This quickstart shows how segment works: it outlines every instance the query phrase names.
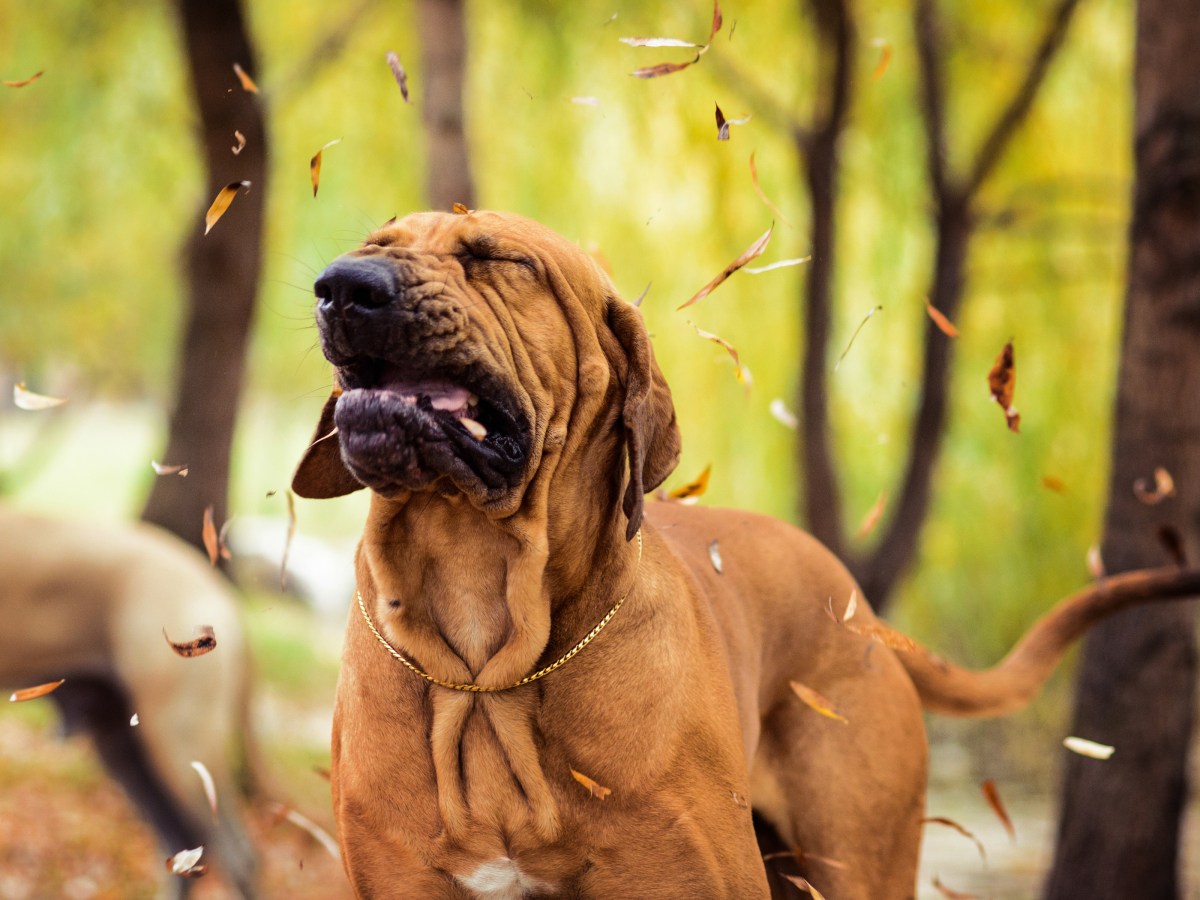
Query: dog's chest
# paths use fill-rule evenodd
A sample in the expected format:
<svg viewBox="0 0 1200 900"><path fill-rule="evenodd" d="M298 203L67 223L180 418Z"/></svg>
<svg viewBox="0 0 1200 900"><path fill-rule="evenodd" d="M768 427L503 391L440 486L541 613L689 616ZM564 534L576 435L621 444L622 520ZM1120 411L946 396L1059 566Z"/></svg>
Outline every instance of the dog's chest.
<svg viewBox="0 0 1200 900"><path fill-rule="evenodd" d="M481 900L520 900L532 894L539 894L552 890L552 886L527 876L512 859L502 856L482 864L469 874L456 876L460 883L473 892Z"/></svg>

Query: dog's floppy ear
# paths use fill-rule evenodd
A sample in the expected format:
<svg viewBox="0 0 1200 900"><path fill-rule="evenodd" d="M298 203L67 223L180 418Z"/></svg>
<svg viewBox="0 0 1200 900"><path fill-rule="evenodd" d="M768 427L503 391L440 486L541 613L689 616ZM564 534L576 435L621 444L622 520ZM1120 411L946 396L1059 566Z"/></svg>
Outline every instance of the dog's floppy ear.
<svg viewBox="0 0 1200 900"><path fill-rule="evenodd" d="M292 481L292 489L298 496L311 499L326 499L346 495L364 487L349 471L341 458L340 447L334 422L334 410L341 390L336 388L325 404L312 440L295 471Z"/></svg>
<svg viewBox="0 0 1200 900"><path fill-rule="evenodd" d="M629 468L629 479L623 501L623 508L628 520L626 536L631 541L640 527L643 514L644 494L658 487L676 467L681 449L681 440L670 390L655 360L648 335L640 313L635 307L618 298L609 298L607 309L608 324L624 351L627 359L622 417Z"/></svg>

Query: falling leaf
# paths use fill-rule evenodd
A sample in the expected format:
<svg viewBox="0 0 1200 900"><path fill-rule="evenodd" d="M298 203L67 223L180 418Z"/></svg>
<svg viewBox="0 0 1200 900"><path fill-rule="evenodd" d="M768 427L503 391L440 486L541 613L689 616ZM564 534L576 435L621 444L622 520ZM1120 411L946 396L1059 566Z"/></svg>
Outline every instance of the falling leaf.
<svg viewBox="0 0 1200 900"><path fill-rule="evenodd" d="M823 716L848 724L848 720L830 701L814 690L792 679L789 684L797 696L808 706Z"/></svg>
<svg viewBox="0 0 1200 900"><path fill-rule="evenodd" d="M754 242L736 259L725 267L725 269L702 288L689 300L677 308L677 311L697 303L720 285L736 271L763 253L768 245L774 226L773 222L769 229Z"/></svg>
<svg viewBox="0 0 1200 900"><path fill-rule="evenodd" d="M723 562L720 551L718 539L713 539L708 546L708 551L709 557L715 571L719 574L723 574Z"/></svg>
<svg viewBox="0 0 1200 900"><path fill-rule="evenodd" d="M680 63L665 63L638 69L630 73L635 77L646 79L658 77L683 70L698 62L711 45L712 40L723 24L723 17L718 3L714 1L714 8L710 34L706 43L702 45L670 38L643 38L639 37L621 38L622 42L634 47L659 47L696 48L697 52L692 60Z"/></svg>
<svg viewBox="0 0 1200 900"><path fill-rule="evenodd" d="M200 625L193 630L199 635L194 640L183 642L175 642L170 639L164 626L163 631L164 637L172 648L178 655L188 658L204 655L215 649L217 645L214 628L210 625Z"/></svg>
<svg viewBox="0 0 1200 900"><path fill-rule="evenodd" d="M488 433L486 427L476 420L464 416L458 420L470 434L474 438L478 441L482 441L487 437Z"/></svg>
<svg viewBox="0 0 1200 900"><path fill-rule="evenodd" d="M794 430L798 428L799 422L796 416L787 407L782 398L777 398L772 400L769 406L769 410L772 416L783 425Z"/></svg>
<svg viewBox="0 0 1200 900"><path fill-rule="evenodd" d="M273 804L274 813L278 820L285 820L305 831L319 843L335 861L340 859L337 843L326 830L304 815L281 804Z"/></svg>
<svg viewBox="0 0 1200 900"><path fill-rule="evenodd" d="M872 46L880 49L880 57L872 74L873 81L881 78L886 71L891 60L893 52L892 44L884 38L876 38L871 41Z"/></svg>
<svg viewBox="0 0 1200 900"><path fill-rule="evenodd" d="M210 504L204 509L202 529L202 540L212 566L216 567L219 557L219 550L218 537L214 522L213 506Z"/></svg>
<svg viewBox="0 0 1200 900"><path fill-rule="evenodd" d="M227 536L233 521L232 518L225 521L218 534L217 540L218 554L221 559L228 560L231 558L231 553L227 545Z"/></svg>
<svg viewBox="0 0 1200 900"><path fill-rule="evenodd" d="M59 398L38 394L28 390L23 382L14 383L13 394L14 405L21 409L29 411L38 411L57 407L67 402L66 398Z"/></svg>
<svg viewBox="0 0 1200 900"><path fill-rule="evenodd" d="M257 94L260 91L255 83L236 61L233 65L233 69L244 90L249 93Z"/></svg>
<svg viewBox="0 0 1200 900"><path fill-rule="evenodd" d="M857 591L852 589L851 593L841 620L843 624L849 621L856 614L858 600L857 595Z"/></svg>
<svg viewBox="0 0 1200 900"><path fill-rule="evenodd" d="M784 878L802 890L807 892L816 900L825 900L824 895L803 877L799 876L784 874Z"/></svg>
<svg viewBox="0 0 1200 900"><path fill-rule="evenodd" d="M984 797L1008 833L1012 841L1016 841L1015 829L1003 803L993 779L987 779L981 783L980 787Z"/></svg>
<svg viewBox="0 0 1200 900"><path fill-rule="evenodd" d="M1108 760L1116 750L1113 746L1104 744L1073 736L1069 736L1063 740L1063 746L1075 753L1083 756L1099 760Z"/></svg>
<svg viewBox="0 0 1200 900"><path fill-rule="evenodd" d="M250 181L233 182L222 188L207 211L205 219L205 234L209 233L214 225L218 222L228 209L239 189L250 187Z"/></svg>
<svg viewBox="0 0 1200 900"><path fill-rule="evenodd" d="M134 728L140 724L139 714L135 713L131 716L129 725Z"/></svg>
<svg viewBox="0 0 1200 900"><path fill-rule="evenodd" d="M1048 475L1042 477L1042 485L1048 489L1057 493L1064 493L1066 490L1066 485L1063 480L1055 476Z"/></svg>
<svg viewBox="0 0 1200 900"><path fill-rule="evenodd" d="M234 136L238 143L230 148L234 156L239 155L246 145L246 138L240 131L236 130L234 132Z"/></svg>
<svg viewBox="0 0 1200 900"><path fill-rule="evenodd" d="M610 789L599 784L587 776L571 768L570 770L573 778L589 792L594 799L605 800L612 792Z"/></svg>
<svg viewBox="0 0 1200 900"><path fill-rule="evenodd" d="M466 205L456 201L452 206L452 210L453 214L468 215L472 212Z"/></svg>
<svg viewBox="0 0 1200 900"><path fill-rule="evenodd" d="M331 782L331 773L329 769L321 766L313 766L312 768L313 772L327 782Z"/></svg>
<svg viewBox="0 0 1200 900"><path fill-rule="evenodd" d="M286 489L285 493L288 515L288 525L285 538L285 543L281 559L280 574L280 591L287 593L287 575L290 550L296 533L297 523L295 508L295 498L292 490Z"/></svg>
<svg viewBox="0 0 1200 900"><path fill-rule="evenodd" d="M621 37L618 41L633 47L643 47L664 48L668 47L681 48L699 48L703 45L692 42L671 38L651 37Z"/></svg>
<svg viewBox="0 0 1200 900"><path fill-rule="evenodd" d="M699 61L701 55L697 54L695 58L689 61L681 63L664 63L637 69L630 73L634 77L645 79L649 79L658 77L680 71L689 67Z"/></svg>
<svg viewBox="0 0 1200 900"><path fill-rule="evenodd" d="M1155 505L1176 494L1176 489L1173 479L1168 470L1163 467L1156 467L1154 471L1155 484L1153 489L1148 488L1146 480L1141 478L1137 479L1133 485L1133 491L1137 498L1146 505Z"/></svg>
<svg viewBox="0 0 1200 900"><path fill-rule="evenodd" d="M1087 551L1087 568L1092 577L1097 580L1104 578L1106 574L1104 563L1101 555L1101 551L1098 545L1093 544Z"/></svg>
<svg viewBox="0 0 1200 900"><path fill-rule="evenodd" d="M217 822L217 799L215 783L211 774L207 767L201 761L193 760L190 764L192 768L196 771L202 783L205 794L208 801L214 822Z"/></svg>
<svg viewBox="0 0 1200 900"><path fill-rule="evenodd" d="M181 851L166 860L166 868L170 873L181 877L194 878L202 877L207 871L207 866L198 863L203 853L203 845L194 849Z"/></svg>
<svg viewBox="0 0 1200 900"><path fill-rule="evenodd" d="M403 98L406 103L411 103L409 96L407 74L397 55L393 52L388 52L386 56L386 60L400 89Z"/></svg>
<svg viewBox="0 0 1200 900"><path fill-rule="evenodd" d="M310 160L310 174L313 191L313 196L316 197L318 192L320 171L321 170L323 151L341 142L341 138L330 141L322 146Z"/></svg>
<svg viewBox="0 0 1200 900"><path fill-rule="evenodd" d="M761 267L745 268L743 271L747 274L757 275L775 270L780 268L796 266L809 262L812 258L811 255L800 258L794 258L782 260Z"/></svg>
<svg viewBox="0 0 1200 900"><path fill-rule="evenodd" d="M710 463L696 479L669 492L668 496L672 499L679 500L685 500L702 496L707 490L711 469Z"/></svg>
<svg viewBox="0 0 1200 900"><path fill-rule="evenodd" d="M727 120L719 106L715 104L715 115L718 134L717 135L717 141L725 141L729 140L730 132L730 126L735 125L747 124L752 118L750 115L740 118Z"/></svg>
<svg viewBox="0 0 1200 900"><path fill-rule="evenodd" d="M152 460L151 465L154 472L160 476L178 475L181 477L187 477L190 468L187 464L165 464Z"/></svg>
<svg viewBox="0 0 1200 900"><path fill-rule="evenodd" d="M944 817L927 817L922 820L922 824L935 824L949 827L974 842L981 857L985 865L987 861L986 850L981 840L975 835L963 826L951 819Z"/></svg>
<svg viewBox="0 0 1200 900"><path fill-rule="evenodd" d="M25 689L18 690L12 693L9 698L10 702L22 702L42 697L54 691L64 683L66 679L61 679L56 681L45 683Z"/></svg>
<svg viewBox="0 0 1200 900"><path fill-rule="evenodd" d="M849 352L858 335L866 324L868 320L872 318L874 314L882 310L882 305L877 305L868 312L861 321L853 333L846 347L832 369L837 372L841 364Z"/></svg>
<svg viewBox="0 0 1200 900"><path fill-rule="evenodd" d="M788 222L777 206L768 198L760 187L754 153L751 153L749 163L753 186L755 191L764 204L771 210L780 221Z"/></svg>
<svg viewBox="0 0 1200 900"><path fill-rule="evenodd" d="M874 503L864 516L859 525L857 532L857 538L862 539L870 535L876 527L881 519L885 510L888 498L887 491L883 490L879 495Z"/></svg>
<svg viewBox="0 0 1200 900"><path fill-rule="evenodd" d="M957 891L945 886L940 880L939 876L935 875L932 881L933 886L945 897L949 898L949 900L981 900L979 895Z"/></svg>
<svg viewBox="0 0 1200 900"><path fill-rule="evenodd" d="M989 389L993 398L1001 407L1004 412L1009 431L1019 432L1020 416L1013 404L1013 397L1015 386L1015 367L1013 345L1011 339L1003 348L988 376Z"/></svg>
<svg viewBox="0 0 1200 900"><path fill-rule="evenodd" d="M599 99L593 96L577 96L570 98L570 103L595 107L600 103Z"/></svg>
<svg viewBox="0 0 1200 900"><path fill-rule="evenodd" d="M24 87L36 81L42 77L45 71L38 71L38 72L26 79L14 81L7 80L3 81L4 85L9 87L16 88Z"/></svg>
<svg viewBox="0 0 1200 900"><path fill-rule="evenodd" d="M649 282L641 294L633 301L632 305L635 307L640 307L643 301L649 292L652 282Z"/></svg>
<svg viewBox="0 0 1200 900"><path fill-rule="evenodd" d="M939 310L927 301L926 304L926 311L930 318L936 326L942 333L951 338L957 338L959 335L959 331L947 317Z"/></svg>
<svg viewBox="0 0 1200 900"><path fill-rule="evenodd" d="M1156 536L1160 544L1175 563L1182 568L1187 563L1182 536L1174 526L1167 523L1162 523L1156 529Z"/></svg>
<svg viewBox="0 0 1200 900"><path fill-rule="evenodd" d="M732 358L735 365L735 375L739 382L743 383L748 389L753 380L748 369L741 364L738 352L730 343L715 334L702 329L689 320L688 322L694 329L700 337L718 344L726 350Z"/></svg>

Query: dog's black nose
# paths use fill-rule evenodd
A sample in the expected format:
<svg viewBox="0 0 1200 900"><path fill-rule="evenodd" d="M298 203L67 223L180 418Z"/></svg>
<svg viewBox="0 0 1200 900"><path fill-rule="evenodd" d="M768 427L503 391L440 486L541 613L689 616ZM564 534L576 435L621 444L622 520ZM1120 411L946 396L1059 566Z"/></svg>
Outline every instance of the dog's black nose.
<svg viewBox="0 0 1200 900"><path fill-rule="evenodd" d="M397 297L397 283L392 265L387 259L376 256L343 258L336 260L323 271L314 284L314 290L322 310L348 310L353 307L364 309L376 309L386 305Z"/></svg>

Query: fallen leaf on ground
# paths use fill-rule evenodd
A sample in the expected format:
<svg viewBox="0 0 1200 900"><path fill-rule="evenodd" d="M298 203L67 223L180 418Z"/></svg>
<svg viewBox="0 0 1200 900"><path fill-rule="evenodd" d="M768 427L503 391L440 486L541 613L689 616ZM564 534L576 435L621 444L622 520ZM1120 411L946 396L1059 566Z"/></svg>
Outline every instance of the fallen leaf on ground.
<svg viewBox="0 0 1200 900"><path fill-rule="evenodd" d="M668 495L671 499L684 500L700 497L706 492L711 472L711 463L692 481L670 491Z"/></svg>
<svg viewBox="0 0 1200 900"><path fill-rule="evenodd" d="M318 192L320 174L322 163L323 151L341 142L341 137L330 141L321 147L310 160L310 175L313 191L313 196L316 197Z"/></svg>
<svg viewBox="0 0 1200 900"><path fill-rule="evenodd" d="M178 475L185 478L188 474L189 468L187 464L165 464L152 460L151 465L154 472L159 476Z"/></svg>
<svg viewBox="0 0 1200 900"><path fill-rule="evenodd" d="M237 144L231 147L232 155L239 155L246 145L246 137L239 131L235 129L234 136Z"/></svg>
<svg viewBox="0 0 1200 900"><path fill-rule="evenodd" d="M979 895L957 891L945 886L940 880L939 876L935 875L932 881L933 886L944 896L952 900L981 900Z"/></svg>
<svg viewBox="0 0 1200 900"><path fill-rule="evenodd" d="M1163 467L1156 467L1154 471L1154 488L1149 488L1145 479L1139 478L1133 484L1133 492L1142 503L1149 505L1155 505L1176 494L1176 489L1173 479L1168 470Z"/></svg>
<svg viewBox="0 0 1200 900"><path fill-rule="evenodd" d="M926 304L926 310L928 315L938 329L950 338L957 338L959 335L959 331L947 317L935 307L927 301Z"/></svg>
<svg viewBox="0 0 1200 900"><path fill-rule="evenodd" d="M204 655L215 649L217 645L214 628L210 625L201 625L194 629L198 636L190 641L177 642L170 639L164 626L163 634L168 643L178 655L188 658Z"/></svg>
<svg viewBox="0 0 1200 900"><path fill-rule="evenodd" d="M809 707L823 716L848 724L848 719L826 698L816 691L797 681L790 680L789 684L796 695Z"/></svg>
<svg viewBox="0 0 1200 900"><path fill-rule="evenodd" d="M875 305L864 317L856 328L838 360L833 367L833 371L836 372L848 354L859 334L868 321L878 312L884 308L880 305Z"/></svg>
<svg viewBox="0 0 1200 900"><path fill-rule="evenodd" d="M992 397L1000 406L1004 412L1007 425L1010 431L1019 432L1020 415L1013 404L1013 398L1015 386L1015 366L1013 344L1011 339L1003 348L988 376L989 389Z"/></svg>
<svg viewBox="0 0 1200 900"><path fill-rule="evenodd" d="M825 900L824 895L803 877L784 874L784 878L802 890L807 892L816 900Z"/></svg>
<svg viewBox="0 0 1200 900"><path fill-rule="evenodd" d="M765 233L754 242L719 274L700 290L689 300L677 308L677 312L700 301L725 281L735 272L760 255L765 251L773 231L774 225L772 224Z"/></svg>
<svg viewBox="0 0 1200 900"><path fill-rule="evenodd" d="M777 398L772 400L769 406L769 410L772 416L783 425L794 430L798 428L799 422L795 414L791 412L781 398Z"/></svg>
<svg viewBox="0 0 1200 900"><path fill-rule="evenodd" d="M214 822L217 822L217 799L215 783L211 774L207 767L200 761L195 760L190 763L192 768L196 771L202 783L206 798L208 801Z"/></svg>
<svg viewBox="0 0 1200 900"><path fill-rule="evenodd" d="M793 258L782 260L760 267L748 267L743 270L746 274L756 275L782 268L800 265L811 261L811 255L800 258Z"/></svg>
<svg viewBox="0 0 1200 900"><path fill-rule="evenodd" d="M779 220L786 223L786 218L779 209L765 194L759 184L758 174L755 159L755 155L752 151L749 161L749 164L753 187L756 193L762 201L775 215Z"/></svg>
<svg viewBox="0 0 1200 900"><path fill-rule="evenodd" d="M199 863L199 861L203 853L203 845L194 849L181 851L166 859L166 868L170 873L181 877L194 878L202 877L207 871L207 866Z"/></svg>
<svg viewBox="0 0 1200 900"><path fill-rule="evenodd" d="M406 103L411 103L408 89L407 74L397 55L393 52L388 52L386 56L387 62L400 89L403 98Z"/></svg>
<svg viewBox="0 0 1200 900"><path fill-rule="evenodd" d="M19 88L24 87L36 81L42 77L44 73L44 69L43 71L39 71L33 75L23 80L6 80L2 83L6 86L14 88Z"/></svg>
<svg viewBox="0 0 1200 900"><path fill-rule="evenodd" d="M1015 829L1003 803L993 779L987 779L981 783L980 787L984 797L1008 833L1011 840L1015 842L1016 838Z"/></svg>
<svg viewBox="0 0 1200 900"><path fill-rule="evenodd" d="M587 776L571 768L570 770L573 778L589 792L594 799L605 800L612 792L610 789L599 784Z"/></svg>
<svg viewBox="0 0 1200 900"><path fill-rule="evenodd" d="M876 38L871 41L871 45L880 50L880 57L872 73L873 80L877 80L881 78L886 71L893 55L893 49L891 43L885 39L881 38Z"/></svg>
<svg viewBox="0 0 1200 900"><path fill-rule="evenodd" d="M1108 760L1116 750L1113 746L1104 744L1073 736L1069 736L1063 740L1063 746L1075 753L1083 756L1099 760Z"/></svg>
<svg viewBox="0 0 1200 900"><path fill-rule="evenodd" d="M879 523L886 508L888 496L886 491L881 491L874 503L864 516L859 525L857 532L857 538L862 539L870 535Z"/></svg>
<svg viewBox="0 0 1200 900"><path fill-rule="evenodd" d="M39 411L63 405L68 401L64 398L59 398L38 394L28 390L23 382L14 383L13 394L13 399L16 407L27 411Z"/></svg>
<svg viewBox="0 0 1200 900"><path fill-rule="evenodd" d="M752 385L752 377L747 367L742 364L737 350L727 341L715 334L702 329L689 320L688 322L700 337L718 344L726 350L731 357L735 365L735 377L748 388Z"/></svg>
<svg viewBox="0 0 1200 900"><path fill-rule="evenodd" d="M251 183L247 181L238 181L226 185L216 196L206 213L205 220L205 234L209 233L214 225L219 221L229 208L239 189L244 188L248 189Z"/></svg>
<svg viewBox="0 0 1200 900"><path fill-rule="evenodd" d="M9 698L10 702L22 702L42 697L48 695L62 685L66 679L59 679L59 680L45 683L31 687L14 691Z"/></svg>
<svg viewBox="0 0 1200 900"><path fill-rule="evenodd" d="M256 94L260 91L253 80L236 61L233 65L233 69L245 92Z"/></svg>
<svg viewBox="0 0 1200 900"><path fill-rule="evenodd" d="M979 838L963 826L951 819L944 817L927 817L922 820L922 824L936 824L951 828L974 842L981 857L985 865L987 861L986 850Z"/></svg>
<svg viewBox="0 0 1200 900"><path fill-rule="evenodd" d="M720 552L719 543L717 539L713 539L708 546L709 557L715 571L719 574L723 574L723 561Z"/></svg>

